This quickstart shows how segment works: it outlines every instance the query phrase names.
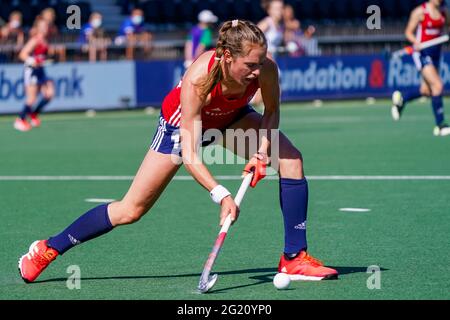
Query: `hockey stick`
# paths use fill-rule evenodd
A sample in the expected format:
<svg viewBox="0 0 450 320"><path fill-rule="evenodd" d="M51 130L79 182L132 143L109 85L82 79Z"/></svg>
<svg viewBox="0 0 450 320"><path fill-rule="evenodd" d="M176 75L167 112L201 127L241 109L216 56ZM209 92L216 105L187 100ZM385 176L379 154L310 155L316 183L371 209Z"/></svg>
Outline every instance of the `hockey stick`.
<svg viewBox="0 0 450 320"><path fill-rule="evenodd" d="M410 55L414 53L416 51L420 51L422 50L433 46L442 44L448 41L449 41L450 38L448 34L441 36L425 42L421 43L420 44L418 48L416 49L415 50L413 46L408 46L402 49L393 52L391 56L392 58L397 59L405 55Z"/></svg>
<svg viewBox="0 0 450 320"><path fill-rule="evenodd" d="M215 284L217 280L218 276L217 274L210 275L212 268L226 237L229 228L231 224L231 215L228 215L225 220L221 228L218 236L205 264L198 286L198 291L201 293L205 293L209 291ZM250 173L245 176L241 185L238 191L234 200L238 208L249 186L253 176L253 173Z"/></svg>

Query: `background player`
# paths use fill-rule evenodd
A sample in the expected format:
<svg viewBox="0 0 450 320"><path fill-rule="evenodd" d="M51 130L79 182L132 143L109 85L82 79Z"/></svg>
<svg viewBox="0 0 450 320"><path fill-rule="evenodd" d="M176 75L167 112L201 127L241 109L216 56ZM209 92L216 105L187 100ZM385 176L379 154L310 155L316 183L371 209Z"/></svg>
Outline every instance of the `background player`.
<svg viewBox="0 0 450 320"><path fill-rule="evenodd" d="M436 125L433 134L443 136L450 135L450 129L444 119L444 112L442 92L443 92L443 83L440 77L439 72L441 53L441 45L436 45L413 53L414 63L422 76L422 80L420 88L405 92L395 91L392 96L393 105L391 109L392 116L395 121L399 120L407 102L414 100L422 96L431 96L431 104L435 119ZM430 0L415 8L411 14L405 32L406 37L416 49L420 43L428 41L441 36L447 19L447 13L442 5L443 0Z"/></svg>
<svg viewBox="0 0 450 320"><path fill-rule="evenodd" d="M24 73L24 80L26 100L24 107L18 118L14 121L14 128L20 131L29 131L33 126L36 127L40 126L40 120L38 116L46 105L50 102L54 95L54 86L52 81L47 78L44 68L44 63L47 57L48 47L47 34L48 36L48 23L41 18L37 18L34 25L35 34L29 39L19 54L19 59L25 62ZM33 111L32 107L36 102L39 93L42 93L42 98ZM27 121L27 116L30 116L30 122Z"/></svg>

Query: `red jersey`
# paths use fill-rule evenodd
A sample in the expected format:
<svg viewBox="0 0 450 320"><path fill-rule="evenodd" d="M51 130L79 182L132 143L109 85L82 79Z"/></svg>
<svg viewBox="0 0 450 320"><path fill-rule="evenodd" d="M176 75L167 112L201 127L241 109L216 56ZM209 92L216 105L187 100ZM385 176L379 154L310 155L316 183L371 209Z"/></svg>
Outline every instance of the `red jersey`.
<svg viewBox="0 0 450 320"><path fill-rule="evenodd" d="M430 15L429 9L427 7L427 3L423 3L422 6L424 14L424 19L420 23L417 29L417 38L420 42L424 42L438 37L442 35L442 32L445 25L446 18L446 14L444 10L440 8L441 17L437 19L433 19Z"/></svg>
<svg viewBox="0 0 450 320"><path fill-rule="evenodd" d="M212 128L223 129L231 124L242 108L246 107L255 94L259 87L258 79L255 79L248 85L244 94L239 99L227 99L222 93L222 89L220 81L212 90L211 93L211 100L209 104L204 106L201 111L202 129L208 129ZM179 127L180 123L181 113L180 97L181 89L181 81L165 98L162 104L162 114L164 119L172 126ZM209 72L214 62L215 53L213 54L208 65L208 72Z"/></svg>
<svg viewBox="0 0 450 320"><path fill-rule="evenodd" d="M38 41L32 53L32 55L36 60L37 63L36 64L37 66L41 66L45 60L48 52L48 43L44 40L38 40Z"/></svg>

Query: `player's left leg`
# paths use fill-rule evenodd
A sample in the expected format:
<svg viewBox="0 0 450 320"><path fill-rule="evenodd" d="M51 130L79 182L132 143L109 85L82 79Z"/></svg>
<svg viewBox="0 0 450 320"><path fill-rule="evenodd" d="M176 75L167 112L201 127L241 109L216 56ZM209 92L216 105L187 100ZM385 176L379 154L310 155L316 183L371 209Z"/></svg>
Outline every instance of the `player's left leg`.
<svg viewBox="0 0 450 320"><path fill-rule="evenodd" d="M25 80L25 93L26 97L24 106L19 116L14 123L14 129L21 131L28 131L32 129L31 124L27 120L27 116L31 114L33 105L36 101L39 89L37 84L32 83L28 83Z"/></svg>
<svg viewBox="0 0 450 320"><path fill-rule="evenodd" d="M47 80L41 85L41 90L42 97L38 104L34 110L30 115L31 119L31 122L30 120L32 126L36 127L40 126L41 122L38 116L42 111L45 106L51 101L54 96L55 92L53 81Z"/></svg>
<svg viewBox="0 0 450 320"><path fill-rule="evenodd" d="M392 97L392 103L391 114L394 121L398 121L403 113L408 102L410 102L422 96L429 96L430 92L429 85L422 78L422 82L420 87L407 90L397 90L393 92ZM433 61L433 56L437 55L433 52L415 52L413 55L413 60L417 70L421 73L426 66L434 63L439 61L439 57Z"/></svg>
<svg viewBox="0 0 450 320"><path fill-rule="evenodd" d="M435 65L430 64L425 66L422 70L422 75L425 81L431 89L431 103L436 125L433 132L435 136L436 135L443 136L450 135L450 129L445 122L444 114L443 97L442 95L443 91L443 84Z"/></svg>
<svg viewBox="0 0 450 320"><path fill-rule="evenodd" d="M394 121L398 121L400 118L405 108L407 103L412 101L422 96L423 94L421 89L419 88L415 88L407 91L402 91L398 90L394 91L392 95L392 103L391 114Z"/></svg>
<svg viewBox="0 0 450 320"><path fill-rule="evenodd" d="M396 90L392 95L392 103L391 114L394 121L399 121L405 109L407 103L421 96L430 97L431 95L431 90L429 86L422 77L420 88L419 86L418 90L414 89L408 92L403 92Z"/></svg>
<svg viewBox="0 0 450 320"><path fill-rule="evenodd" d="M273 139L271 150L269 150L270 156L278 158L272 159L272 163L279 163L274 169L278 170L279 178L279 192L280 204L284 222L285 239L284 252L281 256L279 266L279 272L289 273L292 280L316 280L337 278L337 271L323 266L321 262L307 254L306 225L308 201L308 184L304 174L302 154L289 140L282 132L279 132L278 139ZM242 129L245 133L249 130L255 130L258 140L262 139L259 130L262 117L259 113L253 112L246 115L242 118L231 125L228 129ZM236 140L225 137L223 144L227 148L239 155L248 159L252 156L252 152L259 146L250 146L250 142L259 145L259 141L246 141L247 144L245 150L239 147Z"/></svg>

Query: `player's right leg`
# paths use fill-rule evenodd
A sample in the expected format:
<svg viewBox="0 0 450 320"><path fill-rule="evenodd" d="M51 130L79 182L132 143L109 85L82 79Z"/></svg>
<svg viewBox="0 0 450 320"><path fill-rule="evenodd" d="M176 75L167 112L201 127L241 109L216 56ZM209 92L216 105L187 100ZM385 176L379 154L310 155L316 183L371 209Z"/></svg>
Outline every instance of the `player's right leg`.
<svg viewBox="0 0 450 320"><path fill-rule="evenodd" d="M40 90L42 95L41 99L34 110L30 115L30 122L33 127L39 127L41 123L41 122L38 116L42 111L45 106L52 100L55 94L55 90L53 81L47 79L45 75L42 78L42 82Z"/></svg>
<svg viewBox="0 0 450 320"><path fill-rule="evenodd" d="M128 224L138 221L153 205L176 173L180 165L173 161L173 155L163 154L151 149L147 154L127 193L121 201L111 203L108 208L110 221L113 226Z"/></svg>
<svg viewBox="0 0 450 320"><path fill-rule="evenodd" d="M432 133L436 136L445 136L450 135L450 127L446 124L444 115L443 96L443 84L435 65L430 64L424 67L422 73L423 77L430 88L431 92L431 104L433 113L435 120L435 126Z"/></svg>
<svg viewBox="0 0 450 320"><path fill-rule="evenodd" d="M14 129L21 131L28 131L32 129L31 124L27 121L27 117L32 111L32 107L36 101L39 89L38 85L34 84L25 85L25 90L26 98L24 106L19 116L14 123Z"/></svg>
<svg viewBox="0 0 450 320"><path fill-rule="evenodd" d="M308 195L308 184L304 174L302 154L283 133L279 132L278 139L273 138L272 147L268 150L272 159L272 166L279 172L279 193L280 205L284 223L284 249L279 261L278 272L287 273L292 280L312 280L335 279L339 276L337 270L324 266L322 262L312 257L307 251L306 231L307 223ZM251 138L241 142L233 136L225 137L223 144L227 149L244 158L249 159L255 151L260 144L261 138L260 126L262 119L262 115L256 112L250 112L231 125L228 129L257 132L257 139L252 143Z"/></svg>
<svg viewBox="0 0 450 320"><path fill-rule="evenodd" d="M46 240L35 241L29 248L29 252L21 257L19 261L19 273L25 282L33 282L58 255L62 254L76 245L87 241L109 232L118 225L129 224L138 221L153 205L177 171L180 164L174 161L174 155L162 153L151 149L146 155L128 191L122 200L108 204L103 204L92 209L85 213L60 233Z"/></svg>

